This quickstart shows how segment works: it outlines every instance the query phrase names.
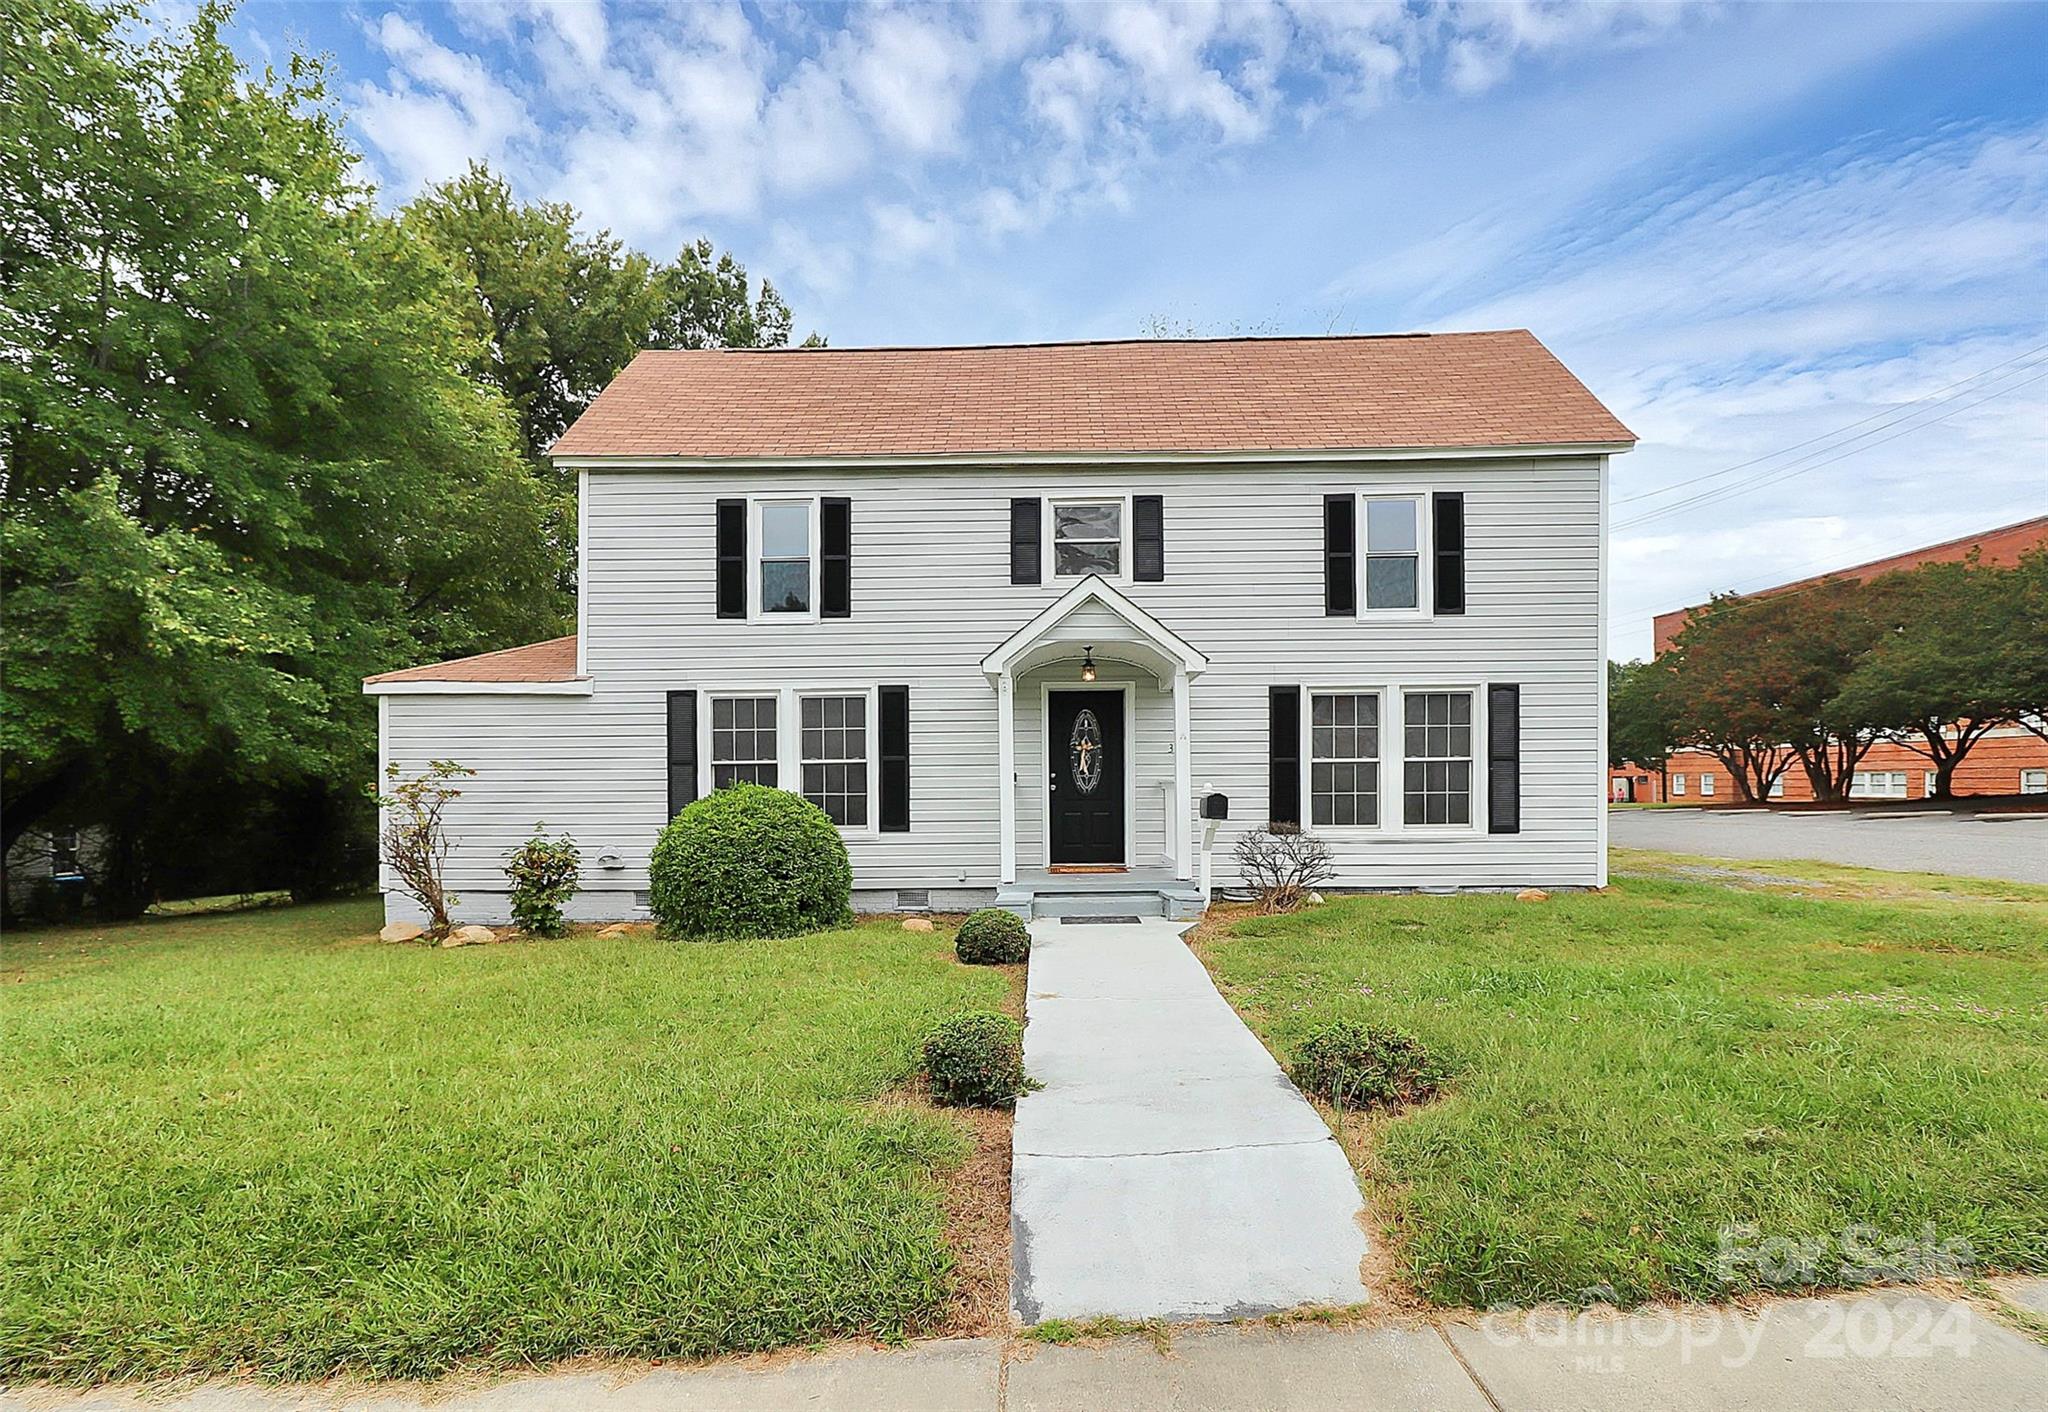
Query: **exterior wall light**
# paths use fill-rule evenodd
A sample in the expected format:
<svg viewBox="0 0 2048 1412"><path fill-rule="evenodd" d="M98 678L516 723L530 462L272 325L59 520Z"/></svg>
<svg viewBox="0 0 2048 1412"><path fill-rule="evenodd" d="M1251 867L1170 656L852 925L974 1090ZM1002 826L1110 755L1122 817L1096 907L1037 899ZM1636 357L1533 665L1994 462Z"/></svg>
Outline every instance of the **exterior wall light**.
<svg viewBox="0 0 2048 1412"><path fill-rule="evenodd" d="M1092 658L1092 644L1084 649L1084 661L1080 673L1080 680L1085 683L1093 683L1097 677L1097 670Z"/></svg>

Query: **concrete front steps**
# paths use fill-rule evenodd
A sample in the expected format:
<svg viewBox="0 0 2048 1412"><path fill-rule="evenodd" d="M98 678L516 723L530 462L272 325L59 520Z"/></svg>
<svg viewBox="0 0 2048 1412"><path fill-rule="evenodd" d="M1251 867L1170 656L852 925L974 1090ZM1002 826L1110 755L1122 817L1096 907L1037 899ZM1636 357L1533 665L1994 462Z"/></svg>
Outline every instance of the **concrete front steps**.
<svg viewBox="0 0 2048 1412"><path fill-rule="evenodd" d="M1207 907L1202 893L1194 883L1174 877L1163 870L1133 870L1128 872L1060 874L1039 871L1021 873L1017 882L1000 886L995 904L1029 921L1040 919L1132 917L1187 921L1199 918Z"/></svg>

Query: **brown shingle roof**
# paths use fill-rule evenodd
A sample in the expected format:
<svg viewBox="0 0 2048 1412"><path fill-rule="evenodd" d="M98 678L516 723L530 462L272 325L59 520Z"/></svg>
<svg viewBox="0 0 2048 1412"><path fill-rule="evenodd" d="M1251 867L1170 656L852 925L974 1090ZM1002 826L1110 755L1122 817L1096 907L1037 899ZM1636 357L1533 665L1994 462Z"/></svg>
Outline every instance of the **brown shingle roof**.
<svg viewBox="0 0 2048 1412"><path fill-rule="evenodd" d="M573 634L542 642L514 647L440 663L392 671L366 678L365 684L420 681L494 683L570 681L576 679L577 639Z"/></svg>
<svg viewBox="0 0 2048 1412"><path fill-rule="evenodd" d="M1634 437L1529 331L1437 335L1111 342L978 347L641 352L551 448L560 457L875 457L1078 452L1190 452L1489 447L1631 443Z"/></svg>

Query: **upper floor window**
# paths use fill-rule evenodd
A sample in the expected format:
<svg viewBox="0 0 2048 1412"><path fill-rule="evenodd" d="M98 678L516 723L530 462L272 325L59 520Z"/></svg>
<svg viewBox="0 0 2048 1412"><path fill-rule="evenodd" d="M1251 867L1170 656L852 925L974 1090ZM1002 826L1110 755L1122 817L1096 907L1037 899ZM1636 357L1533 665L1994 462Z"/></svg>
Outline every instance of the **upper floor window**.
<svg viewBox="0 0 2048 1412"><path fill-rule="evenodd" d="M1124 558L1125 508L1122 499L1055 501L1051 504L1053 573L1057 577L1080 577L1095 575L1112 578L1122 575Z"/></svg>
<svg viewBox="0 0 2048 1412"><path fill-rule="evenodd" d="M760 613L811 614L815 605L814 501L764 501L758 504L757 555L757 602Z"/></svg>
<svg viewBox="0 0 2048 1412"><path fill-rule="evenodd" d="M1365 610L1418 610L1419 606L1421 548L1420 499L1412 496L1366 498L1366 517L1365 550Z"/></svg>

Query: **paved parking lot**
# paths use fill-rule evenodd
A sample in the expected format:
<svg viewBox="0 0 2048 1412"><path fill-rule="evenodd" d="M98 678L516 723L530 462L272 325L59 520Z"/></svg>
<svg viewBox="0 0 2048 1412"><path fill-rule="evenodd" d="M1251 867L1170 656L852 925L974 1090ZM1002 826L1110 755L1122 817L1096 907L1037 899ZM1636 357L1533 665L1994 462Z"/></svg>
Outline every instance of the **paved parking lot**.
<svg viewBox="0 0 2048 1412"><path fill-rule="evenodd" d="M1623 809L1610 811L1610 841L1613 845L1729 858L1809 860L1890 870L1923 871L2048 884L2048 813L1908 811L1881 809L1793 813L1740 809Z"/></svg>

